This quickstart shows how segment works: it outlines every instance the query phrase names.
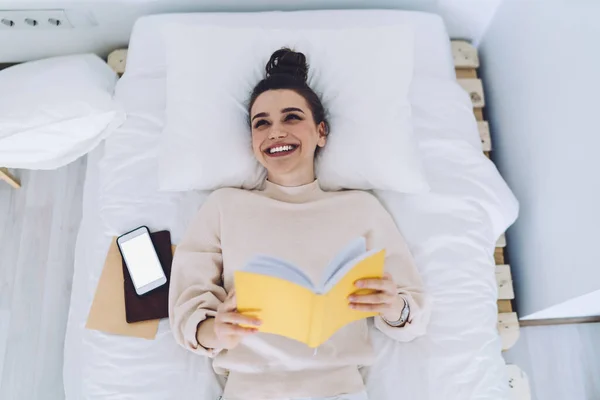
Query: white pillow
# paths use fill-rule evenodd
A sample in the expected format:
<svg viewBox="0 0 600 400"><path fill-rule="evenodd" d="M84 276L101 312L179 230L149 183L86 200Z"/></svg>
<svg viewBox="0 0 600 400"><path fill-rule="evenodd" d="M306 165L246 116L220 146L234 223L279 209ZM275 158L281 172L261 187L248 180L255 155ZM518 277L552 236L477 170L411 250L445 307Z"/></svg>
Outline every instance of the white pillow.
<svg viewBox="0 0 600 400"><path fill-rule="evenodd" d="M53 169L69 163L93 149L97 144L124 121L125 115L111 98L118 77L113 70L95 54L85 54L46 59L17 65L0 71L0 166L7 167L31 169Z"/></svg>
<svg viewBox="0 0 600 400"><path fill-rule="evenodd" d="M413 72L414 39L412 29L403 25L369 28L296 30L169 25L165 30L165 46L167 50L167 87L166 126L162 137L159 158L159 183L162 190L182 191L195 189L210 190L226 186L250 188L258 186L264 178L264 171L252 154L250 129L247 123L246 102L253 88L264 76L264 66L274 51L285 46L304 52L310 65L308 83L320 95L329 115L332 133L317 163L317 176L324 189L381 189L412 193L428 190L412 135L411 112L408 94Z"/></svg>

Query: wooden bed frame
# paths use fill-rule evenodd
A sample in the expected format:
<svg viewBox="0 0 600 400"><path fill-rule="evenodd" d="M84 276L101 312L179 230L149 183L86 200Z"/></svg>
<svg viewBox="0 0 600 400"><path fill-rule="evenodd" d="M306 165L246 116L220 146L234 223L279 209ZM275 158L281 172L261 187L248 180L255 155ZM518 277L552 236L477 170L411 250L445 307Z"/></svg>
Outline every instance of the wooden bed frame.
<svg viewBox="0 0 600 400"><path fill-rule="evenodd" d="M478 77L477 71L479 64L477 49L465 41L452 41L451 43L457 81L469 94L473 105L474 114L478 123L479 131L482 144L482 150L491 160L492 142L488 123L484 118L485 99L482 82ZM503 234L496 244L494 255L496 266L496 277L498 293L498 328L501 338L503 351L510 349L519 338L519 323L517 314L513 310L514 293L510 265L505 263L506 238ZM509 385L514 399L522 400L531 399L531 393L527 377L517 365L507 365L507 373L509 380Z"/></svg>
<svg viewBox="0 0 600 400"><path fill-rule="evenodd" d="M479 64L477 49L465 41L452 41L451 43L457 79L458 83L469 93L472 101L474 114L478 123L479 131L482 143L482 150L487 157L491 159L492 144L489 126L484 117L483 109L485 105L485 99L482 82L478 77L477 71ZM503 234L497 243L494 255L496 266L496 277L498 292L498 328L501 339L503 351L510 349L519 338L519 323L517 315L513 310L514 292L512 278L509 265L505 264L505 255L506 241ZM513 399L520 400L527 400L531 399L529 384L527 377L517 365L507 365L506 370ZM120 49L112 52L109 56L107 63L119 74L123 74L126 68L127 54L127 49Z"/></svg>
<svg viewBox="0 0 600 400"><path fill-rule="evenodd" d="M466 41L452 41L452 48L458 83L469 93L474 107L474 114L478 122L479 131L482 143L482 150L488 158L491 158L492 146L489 124L484 119L483 107L485 106L485 99L482 82L478 79L477 70L479 64L477 50ZM510 268L505 262L504 250L506 246L505 236L503 234L497 243L494 255L496 266L496 277L498 288L498 327L502 340L503 350L507 350L515 344L519 336L519 327L517 315L513 310L514 293Z"/></svg>
<svg viewBox="0 0 600 400"><path fill-rule="evenodd" d="M473 104L474 114L478 122L479 131L482 144L482 150L491 160L492 144L489 125L484 119L483 109L485 105L485 99L482 82L478 79L477 70L479 63L477 50L466 41L452 41L452 49L458 83L469 93ZM503 350L507 350L515 344L519 337L519 325L517 315L513 310L514 293L511 274L509 265L505 264L505 258L504 251L507 243L503 234L497 243L494 255L496 266L496 277L498 288L498 327L502 340Z"/></svg>

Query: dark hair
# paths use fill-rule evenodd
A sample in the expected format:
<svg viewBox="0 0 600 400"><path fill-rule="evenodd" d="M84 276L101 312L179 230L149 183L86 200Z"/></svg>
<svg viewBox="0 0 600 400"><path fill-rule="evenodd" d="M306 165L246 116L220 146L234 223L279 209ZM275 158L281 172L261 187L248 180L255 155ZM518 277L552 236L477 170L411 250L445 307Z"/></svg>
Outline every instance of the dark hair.
<svg viewBox="0 0 600 400"><path fill-rule="evenodd" d="M256 85L251 94L248 104L248 114L259 95L269 90L288 89L294 91L305 99L312 113L315 124L320 124L322 121L325 125L325 133L329 133L329 125L327 119L326 112L319 97L307 84L308 72L308 66L305 55L300 52L296 52L288 48L283 48L274 52L266 65L266 77ZM251 116L249 115L249 124Z"/></svg>

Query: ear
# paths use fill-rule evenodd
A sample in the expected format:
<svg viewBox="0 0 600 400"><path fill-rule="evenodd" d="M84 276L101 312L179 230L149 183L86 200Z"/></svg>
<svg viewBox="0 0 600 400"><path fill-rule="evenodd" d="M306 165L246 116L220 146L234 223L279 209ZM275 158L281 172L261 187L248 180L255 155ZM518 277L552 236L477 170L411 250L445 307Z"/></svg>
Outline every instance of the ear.
<svg viewBox="0 0 600 400"><path fill-rule="evenodd" d="M317 131L319 136L317 144L320 147L324 147L326 143L327 139L327 132L326 127L324 122L321 122L318 126L318 127Z"/></svg>

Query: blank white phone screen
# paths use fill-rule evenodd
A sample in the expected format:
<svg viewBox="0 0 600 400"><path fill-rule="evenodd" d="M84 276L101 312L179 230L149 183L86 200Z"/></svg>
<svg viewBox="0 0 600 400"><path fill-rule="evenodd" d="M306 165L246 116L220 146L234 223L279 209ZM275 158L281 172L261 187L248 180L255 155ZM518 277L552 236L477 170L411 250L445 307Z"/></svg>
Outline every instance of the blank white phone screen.
<svg viewBox="0 0 600 400"><path fill-rule="evenodd" d="M164 274L149 235L146 233L128 240L120 244L126 264L135 284L136 288L140 288L161 278Z"/></svg>

